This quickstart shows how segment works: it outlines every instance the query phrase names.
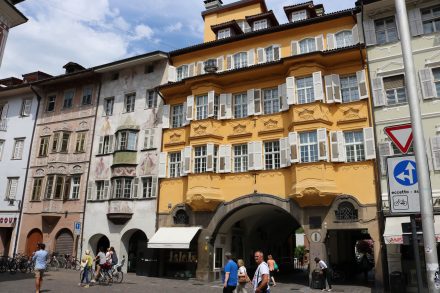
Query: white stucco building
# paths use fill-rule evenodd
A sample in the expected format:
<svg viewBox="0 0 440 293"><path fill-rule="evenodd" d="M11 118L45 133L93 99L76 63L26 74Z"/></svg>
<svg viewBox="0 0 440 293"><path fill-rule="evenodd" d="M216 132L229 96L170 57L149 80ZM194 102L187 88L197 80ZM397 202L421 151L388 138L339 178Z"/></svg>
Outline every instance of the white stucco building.
<svg viewBox="0 0 440 293"><path fill-rule="evenodd" d="M101 85L92 153L82 248L89 249L95 254L100 247L114 246L120 262L124 256L127 260L124 270L136 271L136 262L140 259L148 258L147 242L153 235L156 229L156 200L158 188L158 168L162 131L161 126L163 102L154 89L158 85L168 82L168 62L166 53L158 51L96 67L95 72L101 74Z"/></svg>

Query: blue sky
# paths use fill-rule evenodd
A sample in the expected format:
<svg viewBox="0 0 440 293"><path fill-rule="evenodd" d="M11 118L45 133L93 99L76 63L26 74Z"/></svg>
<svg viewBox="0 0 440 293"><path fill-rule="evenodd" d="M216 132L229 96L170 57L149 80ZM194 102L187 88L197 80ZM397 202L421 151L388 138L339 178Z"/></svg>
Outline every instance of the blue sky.
<svg viewBox="0 0 440 293"><path fill-rule="evenodd" d="M9 35L0 71L0 78L12 76L19 77L23 74L39 70L55 75L64 73L63 65L70 61L76 62L86 67L90 67L156 50L169 51L203 42L203 21L200 14L204 9L203 0L44 0L27 0L16 6L30 19L27 23L11 29ZM286 24L287 20L282 8L284 6L304 2L296 0L266 0L268 8L274 10L279 22ZM355 0L321 0L314 3L323 3L326 11L330 12L353 7ZM225 5L236 0L223 0Z"/></svg>

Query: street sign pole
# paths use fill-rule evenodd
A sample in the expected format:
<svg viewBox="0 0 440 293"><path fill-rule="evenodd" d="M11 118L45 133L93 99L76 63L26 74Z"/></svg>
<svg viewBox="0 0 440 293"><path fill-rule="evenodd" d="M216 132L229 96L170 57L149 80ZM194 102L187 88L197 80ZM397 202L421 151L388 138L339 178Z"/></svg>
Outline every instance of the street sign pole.
<svg viewBox="0 0 440 293"><path fill-rule="evenodd" d="M415 155L418 172L420 203L422 222L426 266L427 280L429 292L435 292L440 293L440 285L436 277L436 273L439 269L434 228L434 222L432 202L432 192L430 184L429 171L427 163L425 145L419 101L416 84L416 78L413 58L412 53L411 38L409 28L408 18L405 0L395 0L398 25L400 29L401 45L404 63L409 106L412 126L413 131Z"/></svg>
<svg viewBox="0 0 440 293"><path fill-rule="evenodd" d="M415 215L413 214L411 215L410 216L411 222L412 240L415 262L416 266L416 270L418 287L418 292L421 293L423 292L423 287L422 272L420 255L419 251L418 238L416 224Z"/></svg>

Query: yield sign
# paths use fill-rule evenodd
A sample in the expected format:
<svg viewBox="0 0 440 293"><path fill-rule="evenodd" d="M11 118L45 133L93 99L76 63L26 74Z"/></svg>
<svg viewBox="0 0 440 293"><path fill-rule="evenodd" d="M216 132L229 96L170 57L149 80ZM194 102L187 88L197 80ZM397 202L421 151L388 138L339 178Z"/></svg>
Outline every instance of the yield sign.
<svg viewBox="0 0 440 293"><path fill-rule="evenodd" d="M411 124L407 124L403 125L399 125L387 127L384 129L386 133L389 137L402 153L406 154L408 151L413 140L413 136Z"/></svg>

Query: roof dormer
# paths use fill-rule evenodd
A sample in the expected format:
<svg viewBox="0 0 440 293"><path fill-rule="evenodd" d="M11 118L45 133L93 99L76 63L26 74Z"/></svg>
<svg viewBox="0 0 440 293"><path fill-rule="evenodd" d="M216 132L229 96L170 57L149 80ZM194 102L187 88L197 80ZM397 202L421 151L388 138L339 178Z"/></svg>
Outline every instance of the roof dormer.
<svg viewBox="0 0 440 293"><path fill-rule="evenodd" d="M324 8L322 4L320 4L314 5L313 1L309 1L309 2L302 3L284 7L284 10L288 19L289 19L289 22L295 22L304 20L312 18L319 16L322 16L324 13Z"/></svg>
<svg viewBox="0 0 440 293"><path fill-rule="evenodd" d="M266 12L255 15L250 16L246 16L246 20L252 29L252 31L255 31L264 29L275 26L278 26L279 24L272 10Z"/></svg>
<svg viewBox="0 0 440 293"><path fill-rule="evenodd" d="M236 35L243 34L243 32L237 21L233 20L231 21L211 26L212 31L216 34L216 39L223 39L231 37Z"/></svg>

